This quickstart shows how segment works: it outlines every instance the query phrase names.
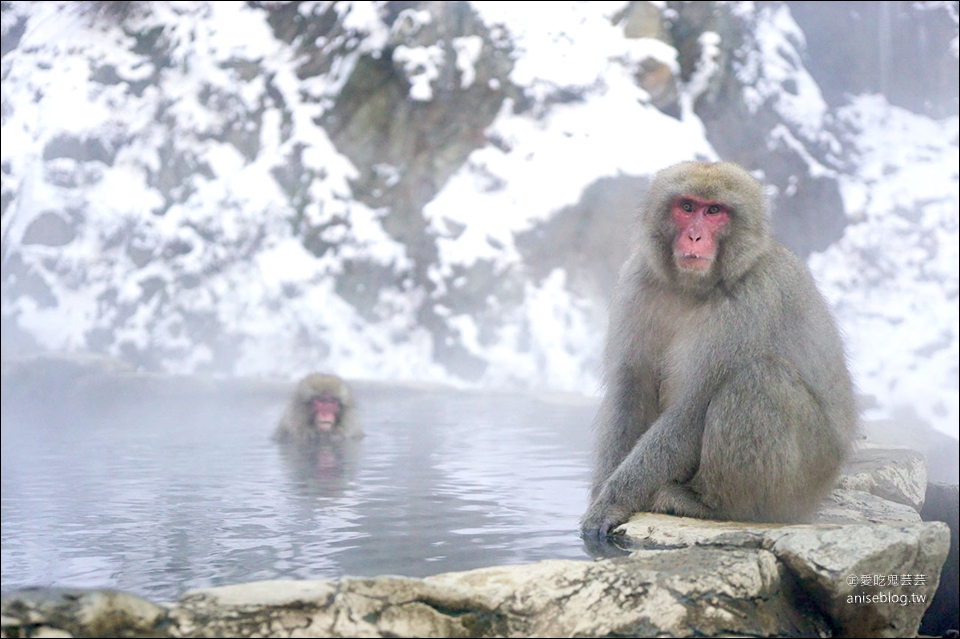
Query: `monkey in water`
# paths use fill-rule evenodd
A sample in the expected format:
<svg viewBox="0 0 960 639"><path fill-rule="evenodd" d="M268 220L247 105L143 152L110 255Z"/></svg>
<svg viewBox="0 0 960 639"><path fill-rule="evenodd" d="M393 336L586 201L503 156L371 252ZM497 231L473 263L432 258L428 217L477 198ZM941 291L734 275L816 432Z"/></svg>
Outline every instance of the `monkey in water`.
<svg viewBox="0 0 960 639"><path fill-rule="evenodd" d="M357 419L356 410L350 390L346 383L337 376L317 373L313 373L300 380L287 406L274 435L276 441L303 443L349 439L363 437L362 429Z"/></svg>
<svg viewBox="0 0 960 639"><path fill-rule="evenodd" d="M858 428L853 388L838 329L805 264L770 235L763 187L739 166L729 163L684 162L657 173L639 216L635 247L621 271L612 305L604 358L605 393L595 424L595 458L589 506L580 523L584 538L604 537L639 510L702 518L765 522L794 522L806 519L832 487Z"/></svg>

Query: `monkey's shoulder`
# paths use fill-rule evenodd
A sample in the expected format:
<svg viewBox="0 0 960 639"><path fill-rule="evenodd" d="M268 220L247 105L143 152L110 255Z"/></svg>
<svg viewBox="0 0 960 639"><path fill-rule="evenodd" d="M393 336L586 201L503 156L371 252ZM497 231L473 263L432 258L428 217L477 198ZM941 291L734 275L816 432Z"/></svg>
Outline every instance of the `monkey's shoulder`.
<svg viewBox="0 0 960 639"><path fill-rule="evenodd" d="M273 432L272 439L276 441L286 441L292 438L296 431L293 419L288 408L284 411Z"/></svg>
<svg viewBox="0 0 960 639"><path fill-rule="evenodd" d="M726 294L734 299L743 298L744 303L770 302L780 300L788 304L800 303L821 305L823 301L809 268L795 253L779 242L771 241L770 248L757 258L754 264L738 281L726 284L723 289Z"/></svg>

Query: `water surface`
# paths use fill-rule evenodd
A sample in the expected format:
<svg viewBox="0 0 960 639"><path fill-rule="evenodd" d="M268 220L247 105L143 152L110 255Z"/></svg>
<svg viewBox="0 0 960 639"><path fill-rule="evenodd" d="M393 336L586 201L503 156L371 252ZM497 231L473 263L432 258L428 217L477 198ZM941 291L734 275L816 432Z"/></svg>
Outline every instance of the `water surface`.
<svg viewBox="0 0 960 639"><path fill-rule="evenodd" d="M158 601L173 601L186 589L279 578L322 579L390 574L413 576L553 558L588 559L577 532L577 520L586 507L591 420L596 407L588 401L548 400L529 396L360 385L355 388L367 437L358 442L298 452L269 440L284 403L281 393L221 389L184 393L136 383L109 394L4 392L2 430L2 589L32 586L105 587L124 589Z"/></svg>

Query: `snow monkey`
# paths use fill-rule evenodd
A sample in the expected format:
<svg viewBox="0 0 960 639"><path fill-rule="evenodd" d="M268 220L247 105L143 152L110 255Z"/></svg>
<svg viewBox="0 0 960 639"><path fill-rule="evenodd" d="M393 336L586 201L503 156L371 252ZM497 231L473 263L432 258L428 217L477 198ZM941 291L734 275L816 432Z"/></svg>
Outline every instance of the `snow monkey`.
<svg viewBox="0 0 960 639"><path fill-rule="evenodd" d="M287 406L274 435L275 440L301 443L362 437L363 433L357 418L356 411L350 390L344 381L337 376L317 373L313 373L300 380Z"/></svg>
<svg viewBox="0 0 960 639"><path fill-rule="evenodd" d="M805 264L770 235L763 189L745 170L733 164L685 162L658 172L641 209L633 252L621 270L612 306L604 357L605 393L595 423L595 458L589 507L580 524L585 538L604 537L639 510L693 517L766 522L792 522L805 520L831 488L853 440L858 422L853 390L838 329Z"/></svg>

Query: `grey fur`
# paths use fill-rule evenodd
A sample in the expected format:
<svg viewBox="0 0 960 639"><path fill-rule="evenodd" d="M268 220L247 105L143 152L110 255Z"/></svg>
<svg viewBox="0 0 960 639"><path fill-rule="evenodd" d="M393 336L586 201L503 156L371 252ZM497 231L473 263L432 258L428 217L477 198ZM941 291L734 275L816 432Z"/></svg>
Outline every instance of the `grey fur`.
<svg viewBox="0 0 960 639"><path fill-rule="evenodd" d="M332 440L363 437L363 431L357 417L357 412L350 389L344 381L337 376L318 373L313 373L300 380L283 414L273 437L277 441L304 443L326 440ZM340 401L341 409L337 420L331 432L321 432L314 425L311 405L312 399L334 398Z"/></svg>
<svg viewBox="0 0 960 639"><path fill-rule="evenodd" d="M803 521L832 487L858 426L854 394L838 329L805 264L769 235L763 187L741 168L729 163L710 164L687 162L666 169L657 174L640 215L637 247L621 271L612 307L604 361L606 390L595 425L596 445L590 505L580 524L585 536L606 535L636 511L652 511L704 518L781 522ZM681 194L726 203L731 220L720 232L717 258L707 273L680 272L672 254L677 231L669 210Z"/></svg>

